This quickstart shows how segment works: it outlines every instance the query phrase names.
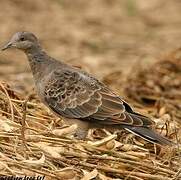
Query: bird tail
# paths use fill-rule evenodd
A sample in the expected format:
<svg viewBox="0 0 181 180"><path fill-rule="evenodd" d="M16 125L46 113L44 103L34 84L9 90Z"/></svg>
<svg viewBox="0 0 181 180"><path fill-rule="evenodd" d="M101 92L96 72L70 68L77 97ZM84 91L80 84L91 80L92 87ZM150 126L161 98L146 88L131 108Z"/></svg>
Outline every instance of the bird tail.
<svg viewBox="0 0 181 180"><path fill-rule="evenodd" d="M146 127L132 126L127 125L123 127L125 128L123 129L125 129L130 132L136 135L141 137L146 140L153 143L164 145L174 145L174 143L168 139L164 137L153 131L153 130Z"/></svg>

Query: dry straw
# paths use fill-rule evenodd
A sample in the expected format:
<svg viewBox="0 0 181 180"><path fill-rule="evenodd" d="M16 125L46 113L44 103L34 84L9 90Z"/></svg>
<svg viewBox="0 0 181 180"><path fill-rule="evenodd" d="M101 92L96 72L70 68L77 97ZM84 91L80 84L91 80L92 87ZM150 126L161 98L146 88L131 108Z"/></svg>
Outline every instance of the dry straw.
<svg viewBox="0 0 181 180"><path fill-rule="evenodd" d="M27 97L23 97L13 90L8 84L0 82L0 137L1 141L0 146L0 175L16 175L21 176L26 175L30 176L45 175L47 179L80 179L84 180L98 178L103 180L116 179L134 179L139 180L143 179L166 180L181 179L180 153L179 150L180 129L179 122L181 118L180 110L181 98L180 90L181 84L180 74L181 70L181 59L178 54L179 50L156 64L153 68L140 72L128 79L129 83L129 88L125 87L127 96L138 109L142 109L143 105L146 112L156 118L156 128L161 133L176 141L179 146L171 147L162 147L148 143L123 131L117 135L101 130L95 130L88 136L93 141L86 141L76 140L72 135L77 127L75 125L68 127L64 127L62 120L49 113L41 103L35 98L31 94Z"/></svg>

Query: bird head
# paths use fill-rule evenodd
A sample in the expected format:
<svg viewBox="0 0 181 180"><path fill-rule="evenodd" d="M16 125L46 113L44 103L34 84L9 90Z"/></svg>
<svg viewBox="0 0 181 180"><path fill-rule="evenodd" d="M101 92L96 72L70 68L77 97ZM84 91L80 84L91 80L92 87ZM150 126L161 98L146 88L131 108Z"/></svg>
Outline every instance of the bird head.
<svg viewBox="0 0 181 180"><path fill-rule="evenodd" d="M11 48L15 48L25 51L34 47L40 46L39 45L38 40L35 35L29 32L18 32L14 34L8 43L3 46L2 50L5 50Z"/></svg>

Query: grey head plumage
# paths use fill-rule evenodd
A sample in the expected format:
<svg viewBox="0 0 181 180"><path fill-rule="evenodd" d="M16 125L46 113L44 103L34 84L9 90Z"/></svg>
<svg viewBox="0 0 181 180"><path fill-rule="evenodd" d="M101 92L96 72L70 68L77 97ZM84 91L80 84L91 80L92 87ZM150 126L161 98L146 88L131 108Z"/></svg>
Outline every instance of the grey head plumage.
<svg viewBox="0 0 181 180"><path fill-rule="evenodd" d="M43 78L44 74L45 76L46 74L49 69L51 70L52 66L56 66L56 62L53 58L49 57L41 47L37 37L32 33L31 32L21 31L23 32L19 32L15 33L9 41L9 42L4 45L2 49L3 50L14 48L21 50L26 54L29 61L32 72L34 76L35 82ZM50 63L53 62L55 63Z"/></svg>
<svg viewBox="0 0 181 180"><path fill-rule="evenodd" d="M34 34L29 32L25 32L26 31L22 32L18 32L14 34L10 40L2 49L3 50L5 50L9 48L15 48L25 51L32 49L36 49L41 47L40 46L38 40Z"/></svg>
<svg viewBox="0 0 181 180"><path fill-rule="evenodd" d="M26 32L17 32L4 47L3 50L14 47L25 52L29 60L34 77L38 93L42 101L54 112L58 115L65 116L63 117L77 119L95 126L101 125L104 127L113 127L117 129L123 128L151 142L166 145L172 145L173 143L152 130L151 128L153 121L149 118L133 111L131 107L115 93L109 88L91 75L80 69L75 68L48 56L42 49L36 37L32 33Z"/></svg>

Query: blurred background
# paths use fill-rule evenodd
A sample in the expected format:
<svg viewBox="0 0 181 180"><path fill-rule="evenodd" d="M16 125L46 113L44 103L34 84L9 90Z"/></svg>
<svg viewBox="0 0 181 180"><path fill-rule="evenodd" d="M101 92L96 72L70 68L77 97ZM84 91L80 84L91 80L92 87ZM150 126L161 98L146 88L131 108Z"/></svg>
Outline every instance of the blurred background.
<svg viewBox="0 0 181 180"><path fill-rule="evenodd" d="M147 67L159 59L163 55L181 46L181 0L153 0L149 1L141 0L90 0L92 1L79 0L1 0L0 11L0 45L3 45L16 31L30 31L36 34L39 38L42 45L50 55L58 59L61 59L71 64L80 66L101 79L113 72L119 71L120 75L128 73L132 70ZM0 52L0 81L6 81L17 89L26 92L33 86L31 73L28 63L24 54L16 50L10 50L5 52Z"/></svg>
<svg viewBox="0 0 181 180"><path fill-rule="evenodd" d="M50 56L76 66L79 66L97 77L121 95L135 110L153 119L155 123L154 129L160 134L167 137L177 143L181 141L181 66L181 0L0 0L0 48L4 45L16 31L29 31L34 33L39 39L42 46ZM92 135L94 144L80 141L68 141L62 136L72 133L73 129L63 128L62 118L55 116L40 103L33 88L34 84L27 58L23 52L11 49L6 51L0 51L0 141L0 175L23 175L34 176L39 173L46 176L46 180L51 180L57 178L73 177L68 179L93 179L110 180L114 178L134 180L147 179L173 180L181 179L181 166L180 145L171 147L153 145L134 136L125 131L121 131L117 138L113 140L114 135L109 136L109 140L101 139L106 136L105 131L95 131ZM28 96L29 102L24 101ZM87 174L91 170L93 174ZM100 171L95 172L96 168Z"/></svg>

